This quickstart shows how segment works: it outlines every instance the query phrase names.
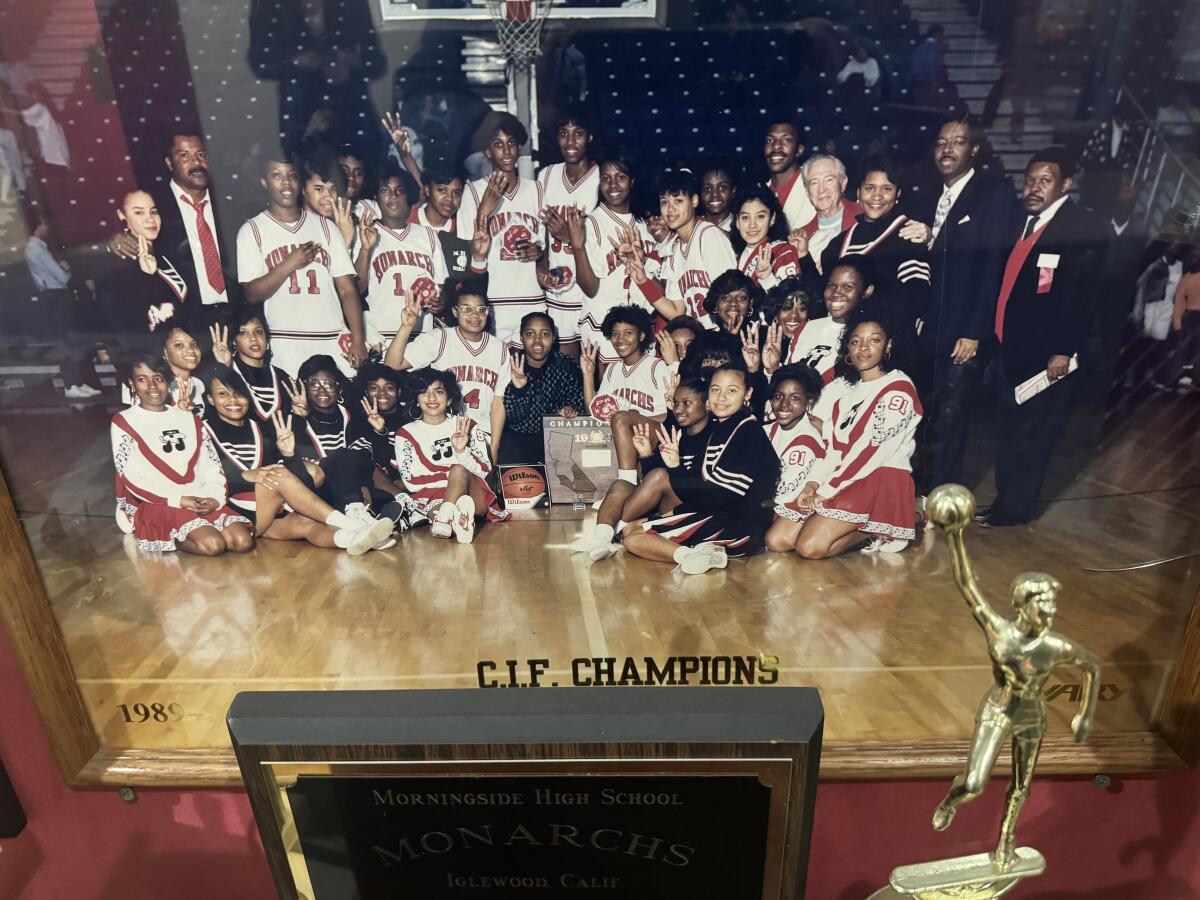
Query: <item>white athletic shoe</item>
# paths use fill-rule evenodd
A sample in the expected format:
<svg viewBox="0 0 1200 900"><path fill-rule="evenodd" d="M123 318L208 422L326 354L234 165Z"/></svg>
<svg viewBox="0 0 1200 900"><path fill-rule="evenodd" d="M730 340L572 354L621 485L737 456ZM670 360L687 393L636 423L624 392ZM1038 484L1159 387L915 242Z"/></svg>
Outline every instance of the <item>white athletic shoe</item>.
<svg viewBox="0 0 1200 900"><path fill-rule="evenodd" d="M433 517L431 528L432 535L439 538L450 538L454 532L453 523L454 518L457 514L457 506L448 502L443 502L438 508Z"/></svg>
<svg viewBox="0 0 1200 900"><path fill-rule="evenodd" d="M73 385L66 388L64 392L64 397L68 399L89 399L92 395L85 390L85 386L77 385Z"/></svg>
<svg viewBox="0 0 1200 900"><path fill-rule="evenodd" d="M461 544L468 544L472 542L475 530L475 502L469 494L459 498L456 504L457 512L453 520L453 530L457 541Z"/></svg>
<svg viewBox="0 0 1200 900"><path fill-rule="evenodd" d="M390 537L393 523L387 520L376 520L370 525L364 525L353 532L353 537L347 549L348 554L352 556L358 556L386 542Z"/></svg>
<svg viewBox="0 0 1200 900"><path fill-rule="evenodd" d="M884 553L899 553L908 547L909 541L898 539L887 539L880 537L876 537L859 551L865 554Z"/></svg>
<svg viewBox="0 0 1200 900"><path fill-rule="evenodd" d="M682 574L702 574L714 568L725 568L728 561L725 546L711 543L703 543L692 548L690 553L686 555L679 567Z"/></svg>
<svg viewBox="0 0 1200 900"><path fill-rule="evenodd" d="M81 386L81 387L88 397L95 397L101 395L102 391L86 384Z"/></svg>
<svg viewBox="0 0 1200 900"><path fill-rule="evenodd" d="M344 511L346 515L357 523L365 525L372 525L377 519L366 505L360 502L355 502L347 504Z"/></svg>
<svg viewBox="0 0 1200 900"><path fill-rule="evenodd" d="M588 549L589 558L594 562L598 562L609 558L617 553L620 549L620 545L611 541L603 542L597 541L592 543Z"/></svg>

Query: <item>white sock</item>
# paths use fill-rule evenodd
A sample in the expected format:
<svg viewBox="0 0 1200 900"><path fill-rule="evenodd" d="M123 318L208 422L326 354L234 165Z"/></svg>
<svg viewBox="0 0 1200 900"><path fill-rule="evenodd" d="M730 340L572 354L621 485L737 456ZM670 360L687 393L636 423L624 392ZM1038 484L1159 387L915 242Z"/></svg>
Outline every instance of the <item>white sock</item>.
<svg viewBox="0 0 1200 900"><path fill-rule="evenodd" d="M343 512L336 510L332 510L325 519L325 523L330 525L337 529L352 529L357 527L356 523Z"/></svg>
<svg viewBox="0 0 1200 900"><path fill-rule="evenodd" d="M618 533L622 532L629 523L624 520L619 520L615 528L615 532Z"/></svg>
<svg viewBox="0 0 1200 900"><path fill-rule="evenodd" d="M348 529L338 528L333 535L333 539L335 546L341 549L348 548L356 536L352 530Z"/></svg>
<svg viewBox="0 0 1200 900"><path fill-rule="evenodd" d="M682 565L683 561L692 553L693 548L685 546L681 546L673 553L673 560L678 564Z"/></svg>
<svg viewBox="0 0 1200 900"><path fill-rule="evenodd" d="M611 543L615 534L613 526L601 524L597 524L594 529L593 534L593 538L596 543Z"/></svg>
<svg viewBox="0 0 1200 900"><path fill-rule="evenodd" d="M635 485L637 484L637 470L636 469L618 469L617 476L618 480L624 480Z"/></svg>

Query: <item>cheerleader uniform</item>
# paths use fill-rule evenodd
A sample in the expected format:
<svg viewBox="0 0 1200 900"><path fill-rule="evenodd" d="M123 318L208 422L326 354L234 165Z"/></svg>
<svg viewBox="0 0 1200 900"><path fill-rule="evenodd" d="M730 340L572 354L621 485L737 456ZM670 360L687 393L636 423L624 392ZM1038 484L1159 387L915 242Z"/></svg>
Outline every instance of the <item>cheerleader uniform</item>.
<svg viewBox="0 0 1200 900"><path fill-rule="evenodd" d="M204 419L204 427L218 455L228 487L229 505L257 526L255 484L246 480L245 475L250 470L281 463L311 490L316 491L316 487L301 457L283 458L276 445L276 435L272 427L248 417L238 426L227 423L210 410ZM286 504L279 511L277 518L283 518L290 511Z"/></svg>
<svg viewBox="0 0 1200 900"><path fill-rule="evenodd" d="M322 411L310 406L308 417L294 417L292 426L297 439L297 455L317 462L325 476L324 484L317 491L318 495L336 509L344 510L348 504L363 502L362 487L370 490L372 510L379 513L393 497L385 497L373 487L372 475L378 459L373 429L359 418L352 416L345 406L338 404L328 411ZM381 438L387 444L387 434Z"/></svg>
<svg viewBox="0 0 1200 900"><path fill-rule="evenodd" d="M765 426L766 433L780 461L781 469L775 492L775 515L796 522L802 522L810 516L810 511L802 510L797 501L806 484L813 480L811 474L817 463L825 457L825 447L821 434L805 414L791 429L785 430L776 421Z"/></svg>
<svg viewBox="0 0 1200 900"><path fill-rule="evenodd" d="M273 414L282 409L286 395L282 385L290 383L286 374L282 369L269 363L259 366L248 365L235 355L231 366L245 381L251 393L250 401L252 410L256 418L261 421L270 421ZM287 401L290 407L290 397Z"/></svg>
<svg viewBox="0 0 1200 900"><path fill-rule="evenodd" d="M118 521L123 530L133 530L140 550L165 552L176 550L176 545L198 528L210 526L222 531L231 524L251 525L248 519L226 505L227 485L216 451L198 418L176 407L155 412L139 407L131 407L113 416L110 433L114 463ZM214 512L204 514L180 507L183 496L215 499L220 504Z"/></svg>
<svg viewBox="0 0 1200 900"><path fill-rule="evenodd" d="M774 493L780 470L779 460L761 425L750 410L746 409L723 420L711 419L704 448L697 467L690 471L680 467L669 470L671 487L682 503L669 514L648 518L643 529L683 546L693 547L705 543L723 545L729 557L750 555L762 551L764 535L771 522Z"/></svg>
<svg viewBox="0 0 1200 900"><path fill-rule="evenodd" d="M911 541L915 539L915 488L911 473L911 458L915 448L915 435L923 412L914 384L902 371L894 370L873 381L848 383L836 398L823 430L828 454L815 467L810 479L821 484L816 512L825 517L854 524L861 530L889 541Z"/></svg>
<svg viewBox="0 0 1200 900"><path fill-rule="evenodd" d="M507 514L499 508L496 496L486 484L490 467L487 435L473 423L469 424L468 445L462 453L456 453L451 442L456 426L454 416L448 416L441 424L430 424L419 419L397 429L394 438L395 464L399 476L419 512L431 518L444 501L451 467L456 464L461 465L484 486L488 521L499 521L507 518Z"/></svg>
<svg viewBox="0 0 1200 900"><path fill-rule="evenodd" d="M760 271L758 263L758 255L761 244L744 248L739 256L738 265L739 270L756 281L765 290L769 290L779 284L785 278L799 276L800 260L794 247L786 241L774 241L769 244L771 263L769 267Z"/></svg>

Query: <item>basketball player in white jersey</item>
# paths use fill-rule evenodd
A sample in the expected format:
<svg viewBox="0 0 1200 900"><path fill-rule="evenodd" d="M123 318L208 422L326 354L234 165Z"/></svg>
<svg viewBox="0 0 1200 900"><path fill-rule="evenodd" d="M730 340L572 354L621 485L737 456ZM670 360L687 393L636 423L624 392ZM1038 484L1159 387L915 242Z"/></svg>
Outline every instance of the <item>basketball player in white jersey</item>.
<svg viewBox="0 0 1200 900"><path fill-rule="evenodd" d="M492 175L468 183L458 215L459 234L474 234L477 216L483 216L492 239L486 262L488 277L488 300L492 307L496 337L513 348L520 346L519 329L523 315L546 308L544 292L537 279L537 261L544 251L544 230L539 214L542 207L541 189L538 182L520 177L516 170L521 147L529 139L525 127L514 117L505 115L491 133L484 152L494 169ZM486 196L489 187L498 192L493 209ZM472 268L482 262L472 259Z"/></svg>
<svg viewBox="0 0 1200 900"><path fill-rule="evenodd" d="M411 329L420 311L415 298L410 297L402 315L400 327L384 358L384 364L399 371L431 367L453 374L461 390L466 415L485 433L493 462L497 457L506 418L503 396L511 377L511 365L505 344L489 335L486 329L489 310L484 283L478 281L451 282L446 285L446 298L457 323L456 327L435 329L418 336L410 342Z"/></svg>
<svg viewBox="0 0 1200 900"><path fill-rule="evenodd" d="M809 198L801 173L801 160L806 147L801 143L799 127L790 122L783 121L770 124L765 138L764 157L770 177L766 183L775 193L782 208L789 229L801 228L810 221L817 213Z"/></svg>
<svg viewBox="0 0 1200 900"><path fill-rule="evenodd" d="M246 304L262 304L272 333L272 361L293 377L302 362L314 354L330 354L349 375L367 357L362 309L353 268L346 246L333 223L304 209L300 203L300 173L293 160L268 159L260 182L268 195L268 209L245 222L237 236L238 269ZM347 325L351 336L347 359L339 347L339 337Z"/></svg>
<svg viewBox="0 0 1200 900"><path fill-rule="evenodd" d="M634 183L631 165L615 153L599 163L601 203L592 214L585 217L577 211L568 210L565 218L553 212L547 218L552 235L565 228L583 301L579 325L580 341L597 345L599 361L606 366L616 362L618 357L610 342L602 335L601 326L608 312L616 306L636 305L651 313L655 309L634 286L625 266L626 252L621 249L633 243L640 245L645 268L649 268L652 277L658 277L662 265L656 251L657 243L645 223L630 212L630 198ZM665 317L669 310L663 297L658 303Z"/></svg>
<svg viewBox="0 0 1200 900"><path fill-rule="evenodd" d="M567 209L574 208L586 215L596 208L599 197L599 166L590 158L589 147L594 133L589 119L580 112L569 111L558 122L555 129L558 145L565 161L545 167L537 177L542 189L542 219L549 224L551 214L561 218ZM550 231L548 252L538 263L539 279L545 289L547 308L558 329L560 352L577 359L580 348L580 320L584 294L578 281L576 264L568 233L561 228Z"/></svg>
<svg viewBox="0 0 1200 900"><path fill-rule="evenodd" d="M358 251L354 263L360 289L365 289L369 308L365 315L369 343L381 342L385 350L400 327L400 322L407 296L413 295L421 306L421 315L414 331L425 332L437 326L436 318L441 311L441 287L448 275L441 244L432 228L409 222L409 212L419 193L416 181L390 157L381 167L376 196L381 215L377 222L370 213L365 213L359 227Z"/></svg>
<svg viewBox="0 0 1200 900"><path fill-rule="evenodd" d="M664 220L674 236L663 270L664 287L651 279L635 260L630 262L630 274L647 300L668 319L685 314L698 318L704 314L703 302L714 279L728 270L737 268L737 261L728 237L716 226L698 217L699 195L695 177L690 171L678 169L665 172L659 181L660 208ZM665 296L667 303L661 307L657 301Z"/></svg>

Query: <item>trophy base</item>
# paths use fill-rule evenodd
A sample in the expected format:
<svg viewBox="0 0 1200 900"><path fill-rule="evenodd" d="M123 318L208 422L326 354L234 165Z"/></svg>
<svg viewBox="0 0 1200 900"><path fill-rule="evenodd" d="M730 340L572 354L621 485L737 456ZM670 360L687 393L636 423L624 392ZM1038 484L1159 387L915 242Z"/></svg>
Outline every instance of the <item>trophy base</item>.
<svg viewBox="0 0 1200 900"><path fill-rule="evenodd" d="M988 853L898 867L891 873L890 886L872 894L869 900L901 900L906 897L914 897L918 900L989 900L1002 896L1024 879L1042 874L1045 869L1045 860L1040 853L1032 848L1017 848L1014 862L1004 867L996 866Z"/></svg>

